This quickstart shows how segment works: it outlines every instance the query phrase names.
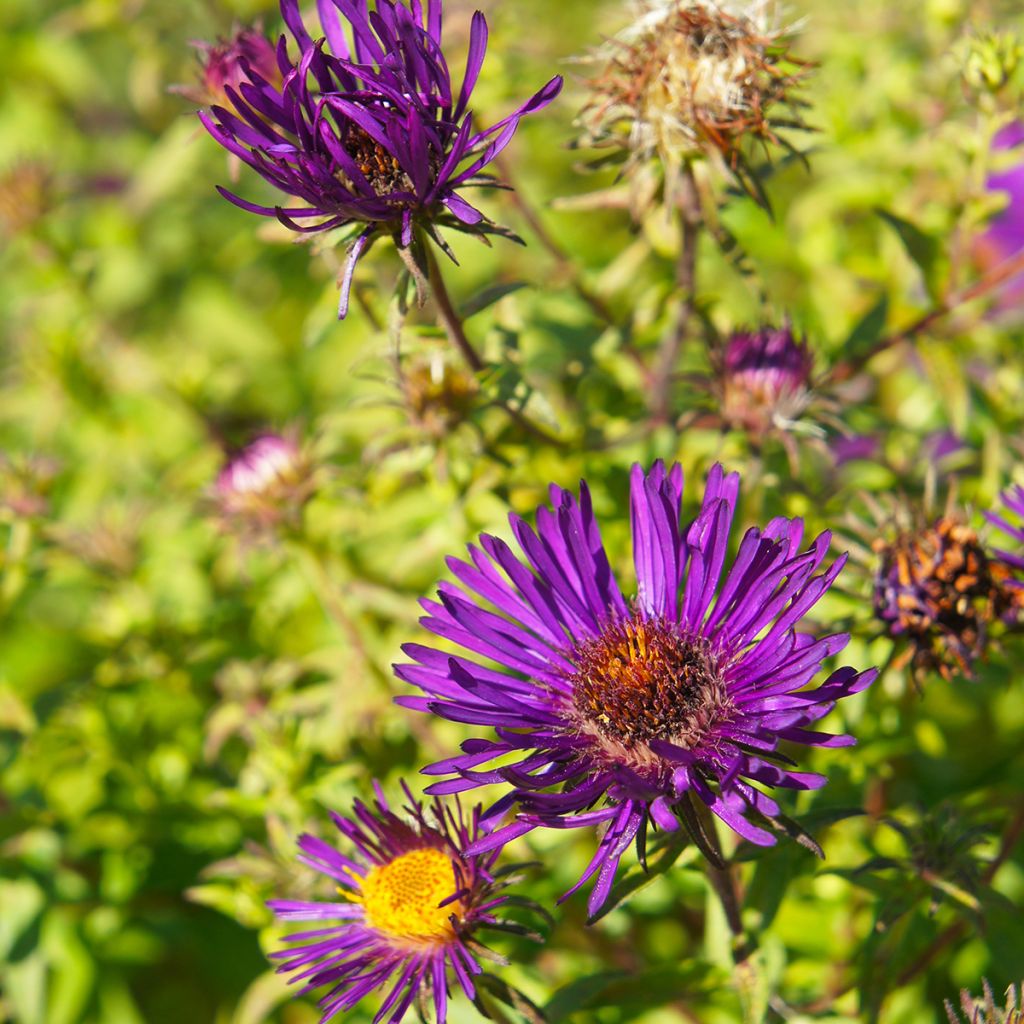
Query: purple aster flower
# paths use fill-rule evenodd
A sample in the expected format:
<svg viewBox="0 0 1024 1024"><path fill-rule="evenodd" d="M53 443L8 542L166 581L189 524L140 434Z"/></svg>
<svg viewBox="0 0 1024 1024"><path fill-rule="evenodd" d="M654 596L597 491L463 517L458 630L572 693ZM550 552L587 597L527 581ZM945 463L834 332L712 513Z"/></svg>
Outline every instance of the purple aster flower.
<svg viewBox="0 0 1024 1024"><path fill-rule="evenodd" d="M546 106L560 91L562 80L556 76L517 110L486 130L476 130L469 106L487 47L487 24L481 12L473 16L465 76L456 93L441 46L442 0L410 0L411 8L393 0L379 0L371 14L365 0L317 0L324 39L314 40L302 22L298 0L280 0L283 18L299 49L294 64L283 36L277 47L277 64L284 81L278 87L249 62L241 62L249 81L224 88L234 112L221 105L199 115L210 135L295 202L271 206L250 202L219 186L220 194L247 211L276 218L293 231L312 232L351 226L353 239L342 283L339 317L345 317L354 265L379 234L391 234L400 250L409 250L419 226L451 255L438 230L441 226L478 234L505 233L460 195L460 190L492 181L480 172L508 145L522 117Z"/></svg>
<svg viewBox="0 0 1024 1024"><path fill-rule="evenodd" d="M814 790L827 782L822 775L797 772L777 749L782 742L832 747L855 741L808 728L844 697L868 687L877 673L841 667L814 689L806 689L825 660L847 646L847 635L817 636L800 628L801 620L835 581L846 556L819 572L831 541L827 532L802 551L803 523L782 518L746 532L726 569L729 533L738 497L739 475L712 468L697 518L687 526L681 521L682 471L657 462L649 473L632 467L631 518L637 593L632 603L623 596L605 552L585 482L578 497L552 485L551 506L538 509L536 531L514 514L509 520L525 562L501 539L484 534L468 561L448 560L459 584L441 583L438 601L424 601L426 628L489 663L411 643L403 650L416 663L399 665L396 673L427 695L399 698L400 703L453 721L494 728L497 738L468 739L461 754L424 769L429 774L458 776L430 787L440 794L492 783L508 783L514 788L488 812L488 820L517 803L517 818L470 848L483 851L539 827L602 827L598 850L573 891L596 876L588 907L594 915L607 898L620 859L634 839L641 853L649 825L671 832L685 826L707 855L716 857L701 823L707 808L743 838L762 846L777 841L762 825L791 832L795 827L759 786Z"/></svg>
<svg viewBox="0 0 1024 1024"><path fill-rule="evenodd" d="M986 230L975 240L975 255L983 269L990 269L1024 250L1024 158L1020 163L1006 170L991 174L986 181L986 189L990 192L1005 193L1008 198L1007 206L993 217ZM1024 303L1024 272L1011 278L1002 285L999 291L998 307L1003 311L1018 308ZM1010 151L1024 145L1024 122L1017 121L1005 126L993 139L994 151Z"/></svg>
<svg viewBox="0 0 1024 1024"><path fill-rule="evenodd" d="M285 937L287 947L270 955L279 962L278 971L303 984L302 993L328 987L320 1002L323 1023L354 1006L372 992L387 986L389 991L373 1021L399 1022L414 1001L433 1002L438 1024L446 1021L449 976L454 976L469 999L475 998L474 976L483 973L474 951L482 948L473 935L480 926L502 927L492 911L505 899L497 893L506 885L492 869L500 851L496 849L482 855L466 855L466 848L481 835L479 807L467 819L457 801L452 809L435 800L426 810L402 784L409 803L401 816L391 811L378 786L375 809L356 801L351 819L332 813L333 823L348 843L348 853L310 834L299 837L300 861L331 879L341 899L334 902L274 900L267 905L285 922L309 922L311 928Z"/></svg>

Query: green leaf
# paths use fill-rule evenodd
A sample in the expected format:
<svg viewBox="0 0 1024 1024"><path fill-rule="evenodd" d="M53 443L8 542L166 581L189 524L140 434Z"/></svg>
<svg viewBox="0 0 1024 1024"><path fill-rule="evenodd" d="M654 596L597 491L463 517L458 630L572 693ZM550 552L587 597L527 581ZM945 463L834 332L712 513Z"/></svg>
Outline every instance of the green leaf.
<svg viewBox="0 0 1024 1024"><path fill-rule="evenodd" d="M633 1019L647 1010L675 1002L729 985L728 974L703 961L692 960L681 966L664 966L633 973L622 971L606 971L575 980L556 991L543 1010L550 1024L569 1019L585 1010L615 1007L621 1011L616 1020L623 1022Z"/></svg>
<svg viewBox="0 0 1024 1024"><path fill-rule="evenodd" d="M527 287L526 282L502 282L484 288L465 302L462 309L462 315L465 320L485 310L507 296Z"/></svg>
<svg viewBox="0 0 1024 1024"><path fill-rule="evenodd" d="M887 294L882 294L876 302L855 325L842 347L843 355L849 359L856 359L872 347L883 335L888 318L889 298Z"/></svg>
<svg viewBox="0 0 1024 1024"><path fill-rule="evenodd" d="M897 232L908 255L921 272L926 286L932 298L937 296L937 267L942 248L938 240L907 220L881 208L876 208L876 213Z"/></svg>

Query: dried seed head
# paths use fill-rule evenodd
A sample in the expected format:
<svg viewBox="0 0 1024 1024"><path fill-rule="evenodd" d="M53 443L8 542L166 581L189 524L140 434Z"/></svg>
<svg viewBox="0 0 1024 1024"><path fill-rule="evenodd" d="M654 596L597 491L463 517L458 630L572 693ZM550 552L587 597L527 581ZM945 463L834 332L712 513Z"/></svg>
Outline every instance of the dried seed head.
<svg viewBox="0 0 1024 1024"><path fill-rule="evenodd" d="M55 185L52 172L48 166L37 160L21 160L8 167L0 176L0 237L11 239L30 230L50 210L55 198Z"/></svg>
<svg viewBox="0 0 1024 1024"><path fill-rule="evenodd" d="M782 34L773 26L772 5L765 0L715 3L692 0L637 0L637 20L594 55L602 68L590 82L591 97L579 117L587 145L618 146L627 149L637 161L657 156L670 170L696 154L724 158L734 169L740 159L740 145L746 137L777 142L775 108L793 103L790 91L806 67L789 56ZM799 120L790 112L790 126L799 127Z"/></svg>
<svg viewBox="0 0 1024 1024"><path fill-rule="evenodd" d="M1012 585L1012 574L1004 564L989 558L973 529L951 517L945 515L926 528L902 533L892 544L878 539L873 545L880 558L876 573L873 600L875 613L893 636L901 637L910 644L909 656L917 673L937 672L947 680L958 674L970 675L976 659L985 652L990 626L1014 613L1020 604L1021 592Z"/></svg>
<svg viewBox="0 0 1024 1024"><path fill-rule="evenodd" d="M465 419L471 411L479 387L474 377L455 366L441 351L435 351L426 359L417 362L403 373L400 383L406 409L413 424L431 437L440 438Z"/></svg>

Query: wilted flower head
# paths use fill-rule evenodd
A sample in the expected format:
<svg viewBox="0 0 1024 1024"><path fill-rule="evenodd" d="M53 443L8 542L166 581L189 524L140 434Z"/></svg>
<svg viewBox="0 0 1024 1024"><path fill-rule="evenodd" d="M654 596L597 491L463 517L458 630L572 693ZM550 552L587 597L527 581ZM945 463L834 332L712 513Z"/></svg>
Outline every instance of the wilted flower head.
<svg viewBox="0 0 1024 1024"><path fill-rule="evenodd" d="M453 363L442 350L437 350L403 370L400 385L406 409L414 425L431 437L443 437L470 413L480 386L474 377Z"/></svg>
<svg viewBox="0 0 1024 1024"><path fill-rule="evenodd" d="M1024 251L1024 122L1017 121L1008 125L998 132L993 142L993 148L997 153L1021 149L1020 163L992 174L986 180L986 187L989 192L1005 194L1008 204L992 218L984 232L974 241L975 258L983 269L988 270ZM1024 272L1020 272L1001 285L997 294L997 309L1004 311L1019 309L1024 305Z"/></svg>
<svg viewBox="0 0 1024 1024"><path fill-rule="evenodd" d="M902 662L910 661L918 676L935 671L947 680L958 674L971 675L974 663L986 650L991 625L1014 615L1019 603L1008 567L987 553L975 530L951 515L944 515L929 525L902 531L892 542L878 538L873 545L878 556L873 599L875 614L890 634L908 644Z"/></svg>
<svg viewBox="0 0 1024 1024"><path fill-rule="evenodd" d="M756 435L762 434L772 428L784 428L798 418L809 402L813 357L806 342L795 337L789 326L780 328L763 327L759 330L736 332L727 339L719 357L718 374L723 418L732 425Z"/></svg>
<svg viewBox="0 0 1024 1024"><path fill-rule="evenodd" d="M304 504L312 494L314 485L312 467L306 455L294 441L278 435L268 434L256 439L229 460L218 476L213 491L221 516L227 526L237 526L244 532L258 533L286 522L294 522Z"/></svg>
<svg viewBox="0 0 1024 1024"><path fill-rule="evenodd" d="M432 1002L438 1024L446 1022L449 977L454 976L469 999L475 996L474 976L483 972L474 952L483 949L474 934L482 927L502 928L493 911L503 902L501 872L492 872L499 851L480 856L466 854L467 847L480 835L479 807L466 820L460 805L446 806L436 801L425 810L402 785L409 802L400 816L391 810L379 790L373 809L357 801L350 819L332 813L333 823L346 841L346 852L309 834L300 837L301 862L331 879L341 899L333 902L273 900L268 905L285 922L308 922L311 929L286 936L287 948L273 953L279 972L291 973L304 992L327 988L320 1000L323 1022L354 1006L371 992L391 986L374 1020L400 1021L415 1000L421 1012Z"/></svg>
<svg viewBox="0 0 1024 1024"><path fill-rule="evenodd" d="M588 145L622 147L637 162L657 157L672 173L687 159L702 154L724 159L735 169L741 162L741 145L746 138L777 142L776 127L800 127L791 92L804 67L789 56L782 34L774 24L772 0L634 0L634 22L594 54L601 70L589 81L591 96L580 117ZM776 118L777 109L790 107L785 120Z"/></svg>
<svg viewBox="0 0 1024 1024"><path fill-rule="evenodd" d="M966 988L960 991L960 1007L963 1017L958 1016L955 1008L949 1000L945 1000L945 1008L950 1024L1024 1024L1024 983L1018 986L1010 985L1004 995L1005 1001L1003 1006L996 1005L993 991L987 980L982 980L983 996L977 999Z"/></svg>
<svg viewBox="0 0 1024 1024"><path fill-rule="evenodd" d="M176 91L205 106L213 105L232 106L232 100L227 89L238 95L243 84L254 85L258 79L280 89L283 75L278 64L275 46L259 27L248 29L236 29L229 40L220 39L216 44L200 41L193 43L199 54L201 65L200 80L196 86L176 87Z"/></svg>
<svg viewBox="0 0 1024 1024"><path fill-rule="evenodd" d="M24 159L17 161L0 173L0 237L12 238L31 228L47 212L54 200L54 180L52 170L41 161Z"/></svg>
<svg viewBox="0 0 1024 1024"><path fill-rule="evenodd" d="M739 476L713 467L697 517L689 526L681 520L682 470L656 463L649 473L632 468L631 510L637 597L627 602L610 567L585 482L578 497L552 485L551 508L538 508L536 532L515 514L509 520L526 562L499 538L484 534L466 562L448 559L459 584L441 583L437 601L424 601L426 628L496 667L416 643L403 648L414 663L397 666L398 675L427 694L398 702L451 720L495 729L496 738L469 739L462 752L424 771L457 777L430 787L440 794L497 782L513 787L488 816L518 804L516 820L473 846L485 850L539 827L601 827L598 851L574 890L596 877L588 908L595 914L609 894L620 859L634 840L642 852L649 824L670 832L685 827L709 857L717 858L701 820L706 808L742 837L760 846L776 843L771 830L798 830L757 784L801 790L824 786L825 776L794 771L777 750L780 743L846 747L854 740L809 729L842 698L869 686L876 672L839 668L816 688L806 689L827 659L847 646L846 634L815 635L800 628L803 618L834 582L846 557L819 572L831 540L825 532L802 551L803 522L780 518L744 534L733 562L726 570L729 534L738 498Z"/></svg>
<svg viewBox="0 0 1024 1024"><path fill-rule="evenodd" d="M221 194L245 210L278 219L289 229L307 233L352 226L354 236L343 281L339 316L345 316L354 263L381 232L392 236L400 249L408 251L419 226L448 251L438 231L442 226L478 234L503 233L458 193L461 188L488 182L481 172L510 141L522 116L545 107L561 89L561 78L555 77L516 111L484 131L475 130L469 106L487 46L487 25L482 13L474 14L465 77L456 94L441 46L441 0L410 0L411 8L395 0L378 0L373 14L358 0L326 0L318 4L325 39L314 40L302 22L298 0L281 0L282 15L299 51L294 64L283 38L276 55L284 80L279 86L247 65L248 82L224 88L233 111L221 105L199 115L210 134L293 202L272 207L249 202L220 187Z"/></svg>

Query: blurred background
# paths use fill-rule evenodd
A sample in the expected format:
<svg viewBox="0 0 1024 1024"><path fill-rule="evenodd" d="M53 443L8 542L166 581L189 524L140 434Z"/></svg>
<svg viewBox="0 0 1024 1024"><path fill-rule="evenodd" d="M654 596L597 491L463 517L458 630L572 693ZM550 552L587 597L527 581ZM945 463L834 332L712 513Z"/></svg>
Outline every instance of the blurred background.
<svg viewBox="0 0 1024 1024"><path fill-rule="evenodd" d="M446 30L457 69L473 8L487 12L492 42L474 107L481 122L495 121L557 71L569 78L561 99L523 124L501 168L629 332L602 324L570 286L571 270L544 245L509 195L487 194L484 209L523 235L527 247L459 239L449 287L464 304L495 284L523 285L468 321L495 370L486 388L522 399L545 429L574 439L565 450L534 442L495 408L483 408L425 312L411 315L398 371L386 325L398 260L385 245L360 264L350 318L336 321L338 252L297 244L285 230L224 203L215 183L265 202L266 187L200 130L193 102L172 88L195 86L201 68L192 40L213 41L243 24L281 31L275 4L262 0L4 0L0 12L0 1020L29 1024L311 1023L316 1005L293 1001L264 958L276 935L264 899L320 890L292 854L302 829L325 833L326 808L346 810L373 774L391 791L467 734L393 706L400 643L422 639L416 603L481 529L504 533L507 509L531 513L551 480L568 487L587 475L613 556L628 566L627 468L634 459L679 458L693 490L715 458L744 473L743 525L780 513L808 515L815 530L839 524L858 494L955 497L971 509L989 508L1020 458L1024 369L1019 321L972 313L947 319L912 352L896 346L831 399L845 430L879 439L878 456L836 466L832 420L803 431L795 475L783 449L715 429L637 431L646 397L630 348L653 351L672 290L674 230L655 215L633 225L626 211L580 200L615 183L612 171L582 172L573 119L586 96L578 57L629 21L627 6L614 0L447 0ZM895 667L832 722L859 735L857 749L815 752L808 767L830 774L828 789L788 799L827 850L823 865L791 843L744 867L749 918L761 945L763 1019L939 1021L944 1000L987 975L997 992L1024 976L1024 847L1001 844L1021 800L1024 686L1011 655L983 667L976 682L935 680L919 694ZM804 84L807 162L779 159L765 181L773 212L722 186L722 226L736 246L701 249L701 313L715 330L787 318L809 338L818 368L910 321L972 276L970 240L1001 201L985 193L992 133L1007 105L964 84L969 41L992 30L1024 30L1020 6L967 0L793 0L782 13L798 29L794 51L817 65ZM691 856L594 928L584 929L585 899L566 903L545 947L507 945L508 975L556 1020L738 1022L724 923L705 907L703 874ZM255 540L217 520L210 489L227 455L268 429L301 437L318 481L297 537ZM826 611L857 632L845 662L887 664L892 645L868 626L870 580L854 568ZM532 842L547 866L527 887L549 905L589 860L592 837L555 835ZM707 370L698 345L684 357L676 415L707 403L686 381ZM940 461L928 442L950 431L958 443ZM454 1020L473 1020L473 1008L456 1002Z"/></svg>

